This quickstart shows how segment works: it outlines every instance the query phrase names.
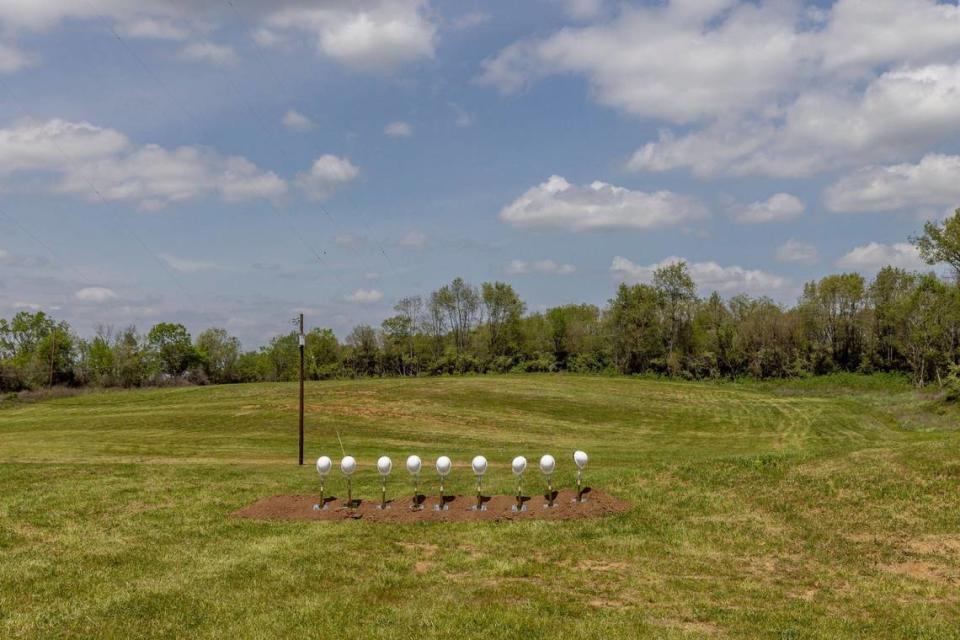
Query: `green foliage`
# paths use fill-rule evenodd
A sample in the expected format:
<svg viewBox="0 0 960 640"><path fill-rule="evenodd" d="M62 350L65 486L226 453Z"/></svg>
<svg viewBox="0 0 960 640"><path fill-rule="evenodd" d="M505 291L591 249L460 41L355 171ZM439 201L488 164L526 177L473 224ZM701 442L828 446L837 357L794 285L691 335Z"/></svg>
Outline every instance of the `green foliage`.
<svg viewBox="0 0 960 640"><path fill-rule="evenodd" d="M181 377L188 369L199 361L199 356L192 343L190 334L183 325L172 323L159 323L152 328L147 336L148 345L153 355L157 360L160 372L172 378Z"/></svg>
<svg viewBox="0 0 960 640"><path fill-rule="evenodd" d="M916 245L920 252L921 257L929 264L947 263L951 266L960 283L960 207L941 224L929 220L924 226L924 233L918 237L911 238L912 242Z"/></svg>
<svg viewBox="0 0 960 640"><path fill-rule="evenodd" d="M950 367L950 372L946 379L946 399L951 402L956 402L960 401L960 365L956 364L952 364Z"/></svg>
<svg viewBox="0 0 960 640"><path fill-rule="evenodd" d="M788 308L768 298L739 295L725 301L717 292L702 300L684 262L658 267L649 284L622 284L604 308L583 304L570 304L531 313L511 285L501 282L486 282L477 287L458 278L428 295L402 298L379 327L357 325L341 343L329 328L315 328L306 334L304 353L306 379L555 371L672 377L680 379L782 379L846 373L892 373L909 375L916 386L945 385L951 368L960 362L960 288L935 276L886 267L868 284L860 274L836 274L806 284L799 302ZM44 314L22 312L0 322L0 392L32 389L52 384L131 387L160 384L195 384L297 380L301 352L296 331L277 336L259 350L243 353L239 341L222 328L205 329L193 341L183 324L158 323L144 337L131 326L119 332L104 327L86 341Z"/></svg>

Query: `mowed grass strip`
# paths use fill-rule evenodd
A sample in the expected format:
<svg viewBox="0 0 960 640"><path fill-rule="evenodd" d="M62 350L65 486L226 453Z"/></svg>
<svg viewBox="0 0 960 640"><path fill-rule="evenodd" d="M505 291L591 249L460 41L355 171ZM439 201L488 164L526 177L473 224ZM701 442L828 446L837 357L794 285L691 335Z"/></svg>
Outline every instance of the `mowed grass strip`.
<svg viewBox="0 0 960 640"><path fill-rule="evenodd" d="M800 382L792 386L677 383L619 378L533 375L519 376L324 382L307 385L307 467L296 463L296 385L272 384L99 393L0 409L0 637L454 637L592 638L631 637L960 637L960 456L955 414L898 385L854 382L843 394ZM457 464L448 491L471 493L470 457L481 452L492 461L485 487L498 493L515 489L508 460L521 453L532 462L524 482L529 491L543 490L535 460L547 451L559 458L558 483L573 484L572 449L591 452L587 482L634 503L623 516L587 521L489 524L373 526L362 523L260 522L228 518L231 512L266 495L316 492L318 482L310 462L323 452L339 460L338 434L348 452L361 460L354 493L375 500L380 486L372 463L383 453L395 458L390 493L401 500L411 491L401 460L416 452L427 462L421 487L436 491L431 462L444 453ZM335 472L327 490L342 495L344 484Z"/></svg>

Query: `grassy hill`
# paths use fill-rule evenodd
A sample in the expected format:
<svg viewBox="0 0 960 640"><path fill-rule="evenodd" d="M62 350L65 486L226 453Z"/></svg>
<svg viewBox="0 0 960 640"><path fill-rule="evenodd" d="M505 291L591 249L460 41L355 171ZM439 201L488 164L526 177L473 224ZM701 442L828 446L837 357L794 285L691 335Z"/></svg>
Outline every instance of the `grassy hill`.
<svg viewBox="0 0 960 640"><path fill-rule="evenodd" d="M296 386L275 384L94 393L0 409L0 637L447 637L599 638L656 637L960 637L960 435L957 411L944 411L895 381L857 378L782 385L720 385L566 376L521 376L313 383L307 386L307 466L297 467ZM387 526L364 523L261 522L232 519L227 514L265 495L315 492L318 482L309 461L324 453L339 459L338 431L346 451L360 459L359 494L374 499L379 485L372 463L382 453L395 458L392 493L410 492L401 459L413 452L430 461L444 453L454 458L453 491L471 492L470 457L482 452L492 463L488 486L504 493L513 488L508 466L513 455L557 455L560 483L573 484L571 452L580 447L592 454L587 483L634 502L626 515L591 521Z"/></svg>

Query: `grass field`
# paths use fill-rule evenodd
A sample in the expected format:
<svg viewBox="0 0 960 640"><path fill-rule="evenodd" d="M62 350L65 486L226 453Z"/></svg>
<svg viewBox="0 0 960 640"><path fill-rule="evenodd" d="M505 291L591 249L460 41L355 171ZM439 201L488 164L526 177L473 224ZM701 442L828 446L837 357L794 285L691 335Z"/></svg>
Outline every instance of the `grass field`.
<svg viewBox="0 0 960 640"><path fill-rule="evenodd" d="M98 637L537 638L729 637L802 638L960 638L960 433L957 414L891 380L846 378L781 385L719 385L568 376L520 376L312 383L307 386L307 467L296 466L296 386L277 384L96 393L0 408L0 638ZM456 462L452 489L470 492L469 457L481 452L491 460L490 488L508 492L510 457L552 452L560 459L559 481L573 483L571 452L580 447L592 454L587 482L635 504L625 515L589 521L412 525L248 521L229 518L229 513L266 495L315 492L318 482L309 461L324 452L339 460L338 429L346 449L360 460L359 493L373 499L379 489L372 462L384 452L395 458L394 491L408 491L401 460L412 451L429 460L446 453Z"/></svg>

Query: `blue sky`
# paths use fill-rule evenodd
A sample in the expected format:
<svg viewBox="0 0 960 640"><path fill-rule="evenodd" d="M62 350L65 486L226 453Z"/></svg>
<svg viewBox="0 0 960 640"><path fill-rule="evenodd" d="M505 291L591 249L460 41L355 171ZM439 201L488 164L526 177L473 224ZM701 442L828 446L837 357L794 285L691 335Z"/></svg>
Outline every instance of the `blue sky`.
<svg viewBox="0 0 960 640"><path fill-rule="evenodd" d="M150 325L161 320L181 321L192 330L222 325L252 347L283 330L297 311L343 335L357 322L379 324L399 297L428 292L458 275L476 283L496 279L511 281L533 311L567 302L605 303L619 282L644 282L658 263L686 259L703 292L750 293L792 303L805 281L845 269L871 275L883 264L923 268L906 237L960 205L960 13L957 3L928 0L842 0L834 4L801 2L537 0L525 2L432 2L413 0L231 2L0 0L0 315L43 308L87 333L100 323Z"/></svg>

